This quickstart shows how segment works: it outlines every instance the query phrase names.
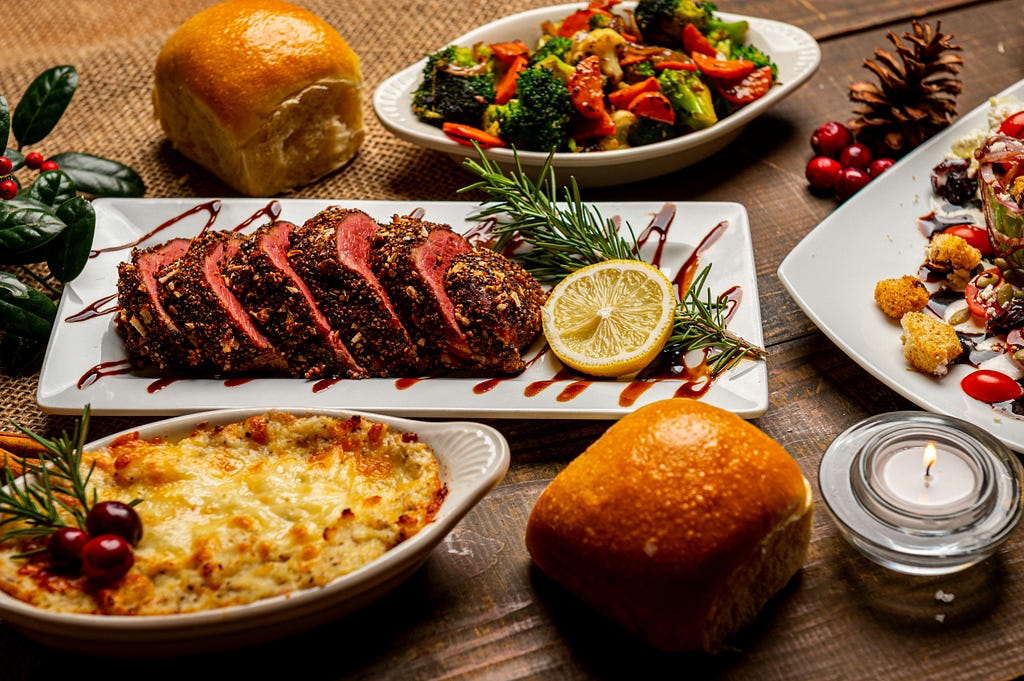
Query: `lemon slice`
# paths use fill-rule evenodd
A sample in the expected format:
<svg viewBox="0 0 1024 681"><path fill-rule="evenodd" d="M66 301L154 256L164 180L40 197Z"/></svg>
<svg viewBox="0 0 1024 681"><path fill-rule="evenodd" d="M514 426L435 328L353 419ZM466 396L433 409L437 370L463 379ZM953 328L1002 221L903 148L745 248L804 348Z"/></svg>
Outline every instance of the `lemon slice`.
<svg viewBox="0 0 1024 681"><path fill-rule="evenodd" d="M661 351L672 331L676 302L673 285L659 269L642 261L630 260L610 260L584 267L570 274L553 288L542 310L543 331L552 351L566 366L589 375L603 377L621 377L636 373L649 364Z"/></svg>

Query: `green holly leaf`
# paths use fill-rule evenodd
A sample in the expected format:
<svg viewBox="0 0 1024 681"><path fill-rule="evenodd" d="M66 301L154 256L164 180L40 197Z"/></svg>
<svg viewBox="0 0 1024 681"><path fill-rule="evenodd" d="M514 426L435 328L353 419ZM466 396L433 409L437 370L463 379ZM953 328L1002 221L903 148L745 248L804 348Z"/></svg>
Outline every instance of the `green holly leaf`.
<svg viewBox="0 0 1024 681"><path fill-rule="evenodd" d="M40 141L51 132L67 108L77 88L78 82L78 73L74 66L64 65L46 70L34 79L15 108L11 121L11 128L20 148Z"/></svg>
<svg viewBox="0 0 1024 681"><path fill-rule="evenodd" d="M19 198L0 202L0 254L16 254L39 247L57 236L66 226L51 207L35 201Z"/></svg>
<svg viewBox="0 0 1024 681"><path fill-rule="evenodd" d="M54 170L41 173L28 189L26 197L52 207L57 207L77 195L76 187L74 182L69 175L61 170Z"/></svg>
<svg viewBox="0 0 1024 681"><path fill-rule="evenodd" d="M61 204L57 210L57 215L68 227L46 244L47 263L51 273L59 282L66 283L78 276L87 264L91 250L95 229L95 212L91 203L81 196L77 196Z"/></svg>
<svg viewBox="0 0 1024 681"><path fill-rule="evenodd" d="M7 296L0 288L0 329L30 339L46 341L49 337L56 314L57 305L51 298L29 286L24 297Z"/></svg>
<svg viewBox="0 0 1024 681"><path fill-rule="evenodd" d="M73 179L80 192L95 196L118 197L141 197L145 192L145 185L138 173L131 168L116 161L88 154L76 152L64 152L51 157L60 167L64 171Z"/></svg>
<svg viewBox="0 0 1024 681"><path fill-rule="evenodd" d="M27 373L35 368L44 353L47 344L47 340L38 340L25 338L16 334L7 332L0 339L0 366L9 374L13 375Z"/></svg>

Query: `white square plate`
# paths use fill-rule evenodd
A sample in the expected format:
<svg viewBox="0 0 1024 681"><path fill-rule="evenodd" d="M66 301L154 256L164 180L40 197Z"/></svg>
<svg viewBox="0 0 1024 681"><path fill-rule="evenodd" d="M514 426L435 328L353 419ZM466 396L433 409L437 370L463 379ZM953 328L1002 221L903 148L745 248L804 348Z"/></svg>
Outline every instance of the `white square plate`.
<svg viewBox="0 0 1024 681"><path fill-rule="evenodd" d="M211 218L211 201L219 206L211 228L230 229L247 222L253 228L266 221L265 210L276 201L265 199L97 199L97 226L94 247L98 252L78 278L65 287L40 376L37 399L41 408L52 413L78 413L87 402L95 415L171 414L230 407L336 407L418 417L615 418L643 404L674 395L684 382L673 378L642 385L607 380L555 379L561 366L540 340L524 356L537 359L521 375L497 380L488 376L318 381L290 378L225 379L221 378L167 379L153 373L127 370L125 349L113 326L118 263L130 257L130 244L151 245L176 237L197 235ZM714 234L702 248L697 263L712 265L707 284L713 294L737 291L742 298L731 320L730 330L761 346L762 331L748 218L743 205L728 203L679 203L668 234L661 265L671 279L705 238ZM361 209L381 222L420 209L427 220L451 225L456 231L467 232L479 224L466 220L480 205L468 202L421 202L290 200L277 200L281 218L299 224L330 205ZM751 419L767 409L767 373L764 361L746 360L717 379L701 399ZM665 204L659 203L595 203L605 217L619 216L639 234ZM199 206L195 212L154 233L159 227ZM656 246L653 239L644 254Z"/></svg>

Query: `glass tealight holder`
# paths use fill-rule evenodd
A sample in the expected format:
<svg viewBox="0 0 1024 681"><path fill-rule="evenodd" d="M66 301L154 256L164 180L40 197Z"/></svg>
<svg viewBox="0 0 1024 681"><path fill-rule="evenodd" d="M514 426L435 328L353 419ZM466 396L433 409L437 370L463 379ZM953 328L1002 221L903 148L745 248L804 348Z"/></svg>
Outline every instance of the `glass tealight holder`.
<svg viewBox="0 0 1024 681"><path fill-rule="evenodd" d="M890 569L909 574L932 575L957 572L990 557L1018 525L1022 517L1021 483L1024 471L1015 454L990 434L961 419L925 412L903 411L869 417L840 434L823 454L819 470L819 485L828 511L844 538L867 558Z"/></svg>

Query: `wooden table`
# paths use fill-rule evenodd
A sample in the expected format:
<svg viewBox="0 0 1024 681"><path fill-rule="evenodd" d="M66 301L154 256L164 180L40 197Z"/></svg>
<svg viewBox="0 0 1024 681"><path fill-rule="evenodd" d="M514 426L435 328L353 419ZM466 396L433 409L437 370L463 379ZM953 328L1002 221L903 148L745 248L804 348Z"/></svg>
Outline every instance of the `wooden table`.
<svg viewBox="0 0 1024 681"><path fill-rule="evenodd" d="M859 557L837 534L815 489L818 505L809 557L802 571L739 641L738 650L713 657L701 654L665 655L648 651L584 608L533 568L522 540L526 519L536 498L556 473L608 427L608 421L492 420L512 446L512 467L503 482L474 509L413 577L385 598L352 615L308 633L247 649L140 665L100 661L48 649L0 623L0 678L49 678L86 673L180 678L203 677L218 668L241 680L285 677L395 679L624 678L839 679L1013 678L1024 671L1024 536L1017 532L993 559L953 578L911 578L890 573ZM835 435L867 415L914 407L853 363L815 328L781 287L775 271L789 250L836 207L835 201L810 195L804 177L811 132L820 122L849 119L848 82L872 77L861 65L878 48L891 48L885 33L909 31L912 16L940 24L963 48L961 113L1024 77L1024 3L1019 0L923 0L850 3L840 0L734 0L721 10L769 17L802 26L821 42L823 65L807 85L748 128L728 149L700 165L653 181L587 192L590 199L739 201L747 206L752 226L770 385L770 408L754 423L785 446L815 485L818 460ZM159 10L144 2L99 3L14 0L5 4L4 58L0 63L0 91L14 99L34 73L57 63L84 64L82 101L55 140L71 145L90 140L90 150L146 169L150 196L227 194L226 189L167 150L148 114L148 79L155 51L173 28L208 2L195 0ZM368 91L391 73L494 15L545 5L539 0L490 5L419 0L383 20L373 3L320 1L302 3L335 23L362 57ZM443 157L395 142L375 123L369 109L371 136L353 168L295 195L426 200L449 199L465 181ZM3 410L33 424L55 428L62 420L42 415L31 401L15 396L35 377L0 378ZM123 427L133 420L101 418L93 425L96 436ZM949 604L935 600L938 588L957 597Z"/></svg>

